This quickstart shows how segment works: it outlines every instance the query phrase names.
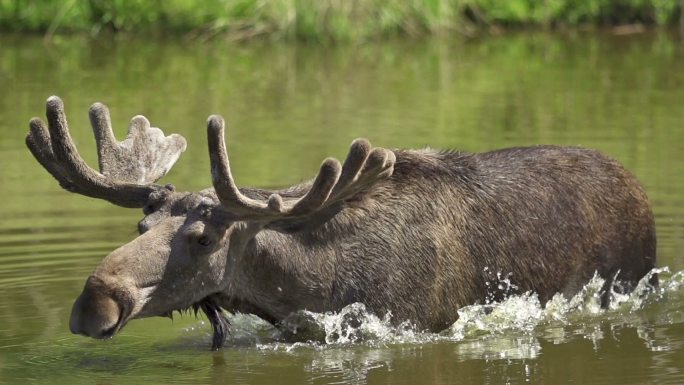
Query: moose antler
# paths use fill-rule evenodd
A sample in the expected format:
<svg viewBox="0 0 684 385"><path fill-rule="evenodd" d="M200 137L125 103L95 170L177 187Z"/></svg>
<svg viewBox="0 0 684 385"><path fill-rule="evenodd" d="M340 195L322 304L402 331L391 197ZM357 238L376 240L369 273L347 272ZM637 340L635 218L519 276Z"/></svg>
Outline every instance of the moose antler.
<svg viewBox="0 0 684 385"><path fill-rule="evenodd" d="M353 142L343 166L334 158L324 160L317 175L308 191L301 198L284 201L280 194L273 194L265 201L252 199L242 194L236 185L230 170L224 137L225 123L222 117L213 114L208 120L208 141L213 185L223 208L239 219L249 219L270 221L285 218L294 218L312 214L340 201L348 199L377 181L391 176L396 158L393 152L382 148L371 148L370 143L364 139L358 139Z"/></svg>
<svg viewBox="0 0 684 385"><path fill-rule="evenodd" d="M66 190L88 196L103 199L120 206L135 208L144 206L150 193L165 188L153 183L167 173L186 147L186 140L177 134L165 137L160 129L151 127L147 119L142 116L136 116L131 121L127 137L123 142L117 142L113 134L108 109L98 102L90 108L89 114L97 145L100 169L99 173L88 166L79 154L69 134L63 103L57 96L51 96L46 103L47 129L44 122L38 118L34 118L29 122L30 130L26 138L26 143L33 155L39 162Z"/></svg>

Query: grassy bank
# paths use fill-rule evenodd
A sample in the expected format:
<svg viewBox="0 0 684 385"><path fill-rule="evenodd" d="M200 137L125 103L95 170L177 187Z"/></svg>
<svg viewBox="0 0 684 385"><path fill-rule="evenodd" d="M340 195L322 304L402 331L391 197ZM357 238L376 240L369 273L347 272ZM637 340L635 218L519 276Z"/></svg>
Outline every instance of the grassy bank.
<svg viewBox="0 0 684 385"><path fill-rule="evenodd" d="M357 41L401 35L416 36L451 33L472 34L482 30L529 26L549 28L584 25L618 25L625 24L668 25L680 22L683 0L375 0L142 0L0 0L0 29L5 31L36 32L47 34L81 32L97 34L103 31L158 33L187 33L199 36L223 35L236 40L259 38L310 40L338 40Z"/></svg>

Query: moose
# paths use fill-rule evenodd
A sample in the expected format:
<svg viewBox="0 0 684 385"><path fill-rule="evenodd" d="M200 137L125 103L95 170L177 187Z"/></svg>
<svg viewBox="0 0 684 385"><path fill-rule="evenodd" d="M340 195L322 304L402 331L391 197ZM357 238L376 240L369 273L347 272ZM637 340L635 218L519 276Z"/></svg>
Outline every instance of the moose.
<svg viewBox="0 0 684 385"><path fill-rule="evenodd" d="M656 243L654 219L648 198L636 178L616 161L595 150L576 147L542 146L504 149L481 153L431 150L391 150L371 146L367 140L355 139L343 164L332 158L325 159L313 180L279 190L238 188L231 173L224 136L225 122L219 115L210 116L206 125L213 187L197 192L179 192L171 185L154 184L170 170L187 145L180 135L167 136L142 116L132 118L126 139L118 143L112 131L109 110L98 102L88 110L99 157L99 173L87 165L78 153L69 133L62 100L54 95L46 103L47 125L40 118L32 118L26 144L39 163L68 191L105 200L122 207L142 208L144 217L138 224L140 236L107 255L89 276L72 309L69 325L72 332L100 339L112 337L132 319L156 316L171 316L173 311L191 309L204 311L213 328L213 349L221 348L230 326L225 311L253 314L277 326L291 313L304 309L317 312L335 311L358 301L380 316L391 312L393 322L411 321L420 330L441 331L457 320L459 308L499 296L487 282L492 271L509 275L521 292L534 291L543 303L558 293L572 297L596 274L606 279L600 300L607 306L611 285L629 290L656 265Z"/></svg>

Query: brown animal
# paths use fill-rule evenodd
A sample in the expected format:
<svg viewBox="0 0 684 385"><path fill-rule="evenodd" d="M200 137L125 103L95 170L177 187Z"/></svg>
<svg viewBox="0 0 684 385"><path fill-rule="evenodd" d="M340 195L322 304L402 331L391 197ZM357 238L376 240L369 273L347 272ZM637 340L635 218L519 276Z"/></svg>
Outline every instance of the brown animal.
<svg viewBox="0 0 684 385"><path fill-rule="evenodd" d="M121 206L142 208L145 216L139 223L140 236L107 255L89 278L74 305L70 321L70 331L97 338L110 338L131 319L169 315L174 310L192 307L205 311L214 329L213 348L221 347L228 324L223 311L253 313L276 325L295 310L306 309L317 312L334 311L357 301L381 316L390 311L397 323L408 319L422 329L438 331L456 321L458 308L501 295L487 286L493 272L509 274L520 291L535 291L543 302L558 292L572 296L597 272L611 284L615 277L630 287L655 266L656 241L653 216L646 195L636 179L617 162L591 149L546 146L504 149L480 154L427 150L389 150L372 147L364 139L355 140L343 165L334 159L325 159L315 180L277 191L236 187L230 171L224 140L224 120L212 115L207 122L213 188L194 193L174 191L174 187L152 184L169 170L186 146L184 139L176 135L167 137L140 115L132 119L127 139L119 144L112 134L108 110L100 103L89 109L99 155L99 174L84 163L70 139L61 99L52 96L47 102L47 126L38 118L31 119L27 145L35 157L68 191L103 199Z"/></svg>

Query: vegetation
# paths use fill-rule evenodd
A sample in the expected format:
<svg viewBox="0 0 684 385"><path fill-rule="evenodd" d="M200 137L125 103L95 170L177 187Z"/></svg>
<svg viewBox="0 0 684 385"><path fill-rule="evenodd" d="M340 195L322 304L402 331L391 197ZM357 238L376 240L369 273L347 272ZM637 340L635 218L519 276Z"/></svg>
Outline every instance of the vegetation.
<svg viewBox="0 0 684 385"><path fill-rule="evenodd" d="M102 0L0 0L0 29L7 31L34 32L46 33L49 37L57 32L87 32L95 35L102 31L160 33L175 32L207 37L219 34L238 40L260 37L306 40L364 40L401 35L416 36L453 33L472 34L481 30L528 26L550 28L581 25L614 25L627 24L668 25L680 22L684 0L375 0Z"/></svg>

